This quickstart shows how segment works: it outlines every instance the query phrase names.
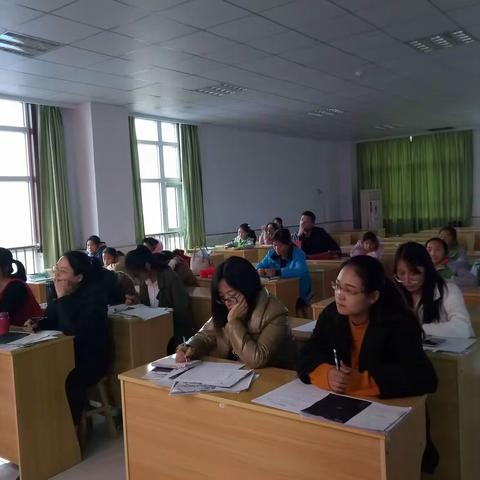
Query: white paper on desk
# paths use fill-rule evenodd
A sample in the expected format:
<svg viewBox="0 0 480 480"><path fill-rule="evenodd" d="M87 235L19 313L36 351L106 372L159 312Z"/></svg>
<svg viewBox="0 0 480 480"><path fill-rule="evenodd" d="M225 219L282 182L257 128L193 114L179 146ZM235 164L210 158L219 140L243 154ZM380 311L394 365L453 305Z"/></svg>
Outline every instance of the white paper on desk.
<svg viewBox="0 0 480 480"><path fill-rule="evenodd" d="M445 341L435 346L423 345L424 350L431 351L435 351L447 353L457 354L461 354L465 352L478 340L475 338L454 338L436 337L432 338L441 338Z"/></svg>
<svg viewBox="0 0 480 480"><path fill-rule="evenodd" d="M218 392L239 393L249 389L252 383L259 375L252 371L246 371L242 379L230 387L222 387L197 383L176 381L172 386L170 392L171 395L179 395L206 392L214 393Z"/></svg>
<svg viewBox="0 0 480 480"><path fill-rule="evenodd" d="M159 307L151 307L144 305L140 305L136 306L132 306L125 310L120 313L120 315L135 316L144 320L149 320L159 316L164 315L172 311L173 310L169 308Z"/></svg>
<svg viewBox="0 0 480 480"><path fill-rule="evenodd" d="M116 305L109 305L108 308L108 315L112 315L118 313L120 313L128 309L129 307L129 305L123 304L118 304Z"/></svg>
<svg viewBox="0 0 480 480"><path fill-rule="evenodd" d="M165 368L169 368L179 370L177 369L191 368L198 365L203 362L200 360L193 360L186 362L176 362L176 353L168 356L161 358L151 362L153 366L158 367Z"/></svg>
<svg viewBox="0 0 480 480"><path fill-rule="evenodd" d="M309 333L313 332L315 327L317 323L318 322L314 320L303 325L292 328L293 331L304 332Z"/></svg>
<svg viewBox="0 0 480 480"><path fill-rule="evenodd" d="M244 366L244 364L235 362L234 363L218 362L212 362L204 361L202 363L187 371L178 377L178 381L183 382L204 384L205 385L224 386L223 382L227 381L232 372L238 370ZM244 375L248 373L248 371L243 371ZM241 380L239 377L237 381Z"/></svg>
<svg viewBox="0 0 480 480"><path fill-rule="evenodd" d="M33 344L50 340L57 338L57 336L62 335L62 331L51 330L39 331L41 332L31 334L22 338L16 340L9 343L9 345L24 346L33 345Z"/></svg>
<svg viewBox="0 0 480 480"><path fill-rule="evenodd" d="M251 402L296 413L297 413L329 395L331 392L320 389L312 385L305 384L297 379L252 400ZM389 430L404 416L410 411L410 407L399 407L382 404L378 402L372 402L370 406L352 418L344 424L350 426L368 430L381 431L385 431ZM318 417L321 421L328 421L322 419Z"/></svg>
<svg viewBox="0 0 480 480"><path fill-rule="evenodd" d="M142 377L144 379L153 381L155 384L164 387L171 388L174 382L174 380L169 379L166 374L167 373L161 372L150 371Z"/></svg>

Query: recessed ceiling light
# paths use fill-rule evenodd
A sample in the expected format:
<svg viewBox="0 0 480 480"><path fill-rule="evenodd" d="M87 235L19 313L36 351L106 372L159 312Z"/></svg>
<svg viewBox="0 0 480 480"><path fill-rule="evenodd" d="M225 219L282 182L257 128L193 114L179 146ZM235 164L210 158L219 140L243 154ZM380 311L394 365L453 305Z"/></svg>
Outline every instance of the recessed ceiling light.
<svg viewBox="0 0 480 480"><path fill-rule="evenodd" d="M33 57L50 51L62 46L62 44L48 40L12 32L6 32L0 35L0 50L28 57Z"/></svg>
<svg viewBox="0 0 480 480"><path fill-rule="evenodd" d="M440 50L472 43L478 40L469 33L463 30L458 30L456 31L433 35L426 37L405 42L409 46L423 53L429 53L436 50Z"/></svg>
<svg viewBox="0 0 480 480"><path fill-rule="evenodd" d="M223 83L217 84L193 90L194 91L200 93L216 96L222 96L237 93L245 92L247 90L244 88L239 86Z"/></svg>

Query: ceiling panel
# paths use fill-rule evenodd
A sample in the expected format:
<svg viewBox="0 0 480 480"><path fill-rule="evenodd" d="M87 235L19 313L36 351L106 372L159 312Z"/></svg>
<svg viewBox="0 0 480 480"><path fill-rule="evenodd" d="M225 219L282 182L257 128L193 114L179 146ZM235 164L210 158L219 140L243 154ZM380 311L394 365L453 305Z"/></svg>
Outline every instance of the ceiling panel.
<svg viewBox="0 0 480 480"><path fill-rule="evenodd" d="M199 31L199 32L176 39L165 42L161 46L172 49L200 55L222 49L227 49L236 45L236 43L230 40L214 34L204 31Z"/></svg>
<svg viewBox="0 0 480 480"><path fill-rule="evenodd" d="M440 14L429 17L423 18L420 20L416 20L393 25L384 29L390 35L402 41L407 41L425 37L429 35L454 31L458 29L458 25L443 14Z"/></svg>
<svg viewBox="0 0 480 480"><path fill-rule="evenodd" d="M121 56L138 49L144 48L146 44L138 40L122 35L107 31L99 33L84 40L74 43L75 46L89 50L113 56Z"/></svg>
<svg viewBox="0 0 480 480"><path fill-rule="evenodd" d="M170 19L156 15L150 15L131 23L115 28L114 31L151 43L156 43L165 41L193 33L197 31L195 28L182 24Z"/></svg>
<svg viewBox="0 0 480 480"><path fill-rule="evenodd" d="M258 12L289 3L291 3L295 0L229 0L227 2L249 10L253 12Z"/></svg>
<svg viewBox="0 0 480 480"><path fill-rule="evenodd" d="M308 47L316 44L316 41L308 36L290 30L283 33L276 34L271 36L247 42L249 45L273 54L278 54L291 52L298 49Z"/></svg>
<svg viewBox="0 0 480 480"><path fill-rule="evenodd" d="M109 56L69 46L65 46L44 54L37 57L38 59L72 66L84 67L88 66L111 59Z"/></svg>
<svg viewBox="0 0 480 480"><path fill-rule="evenodd" d="M173 7L186 2L186 0L122 0L121 3L128 5L145 9L150 11L157 12ZM37 1L35 0L29 0L32 1Z"/></svg>
<svg viewBox="0 0 480 480"><path fill-rule="evenodd" d="M99 31L98 29L52 15L46 14L36 19L15 27L15 31L62 43L70 43L93 35Z"/></svg>
<svg viewBox="0 0 480 480"><path fill-rule="evenodd" d="M42 15L42 13L34 10L17 5L9 4L5 2L0 2L0 9L1 13L0 18L0 25L5 28L11 28L15 27L20 24L26 22Z"/></svg>
<svg viewBox="0 0 480 480"><path fill-rule="evenodd" d="M144 10L122 4L113 0L78 0L73 3L55 11L55 15L79 22L91 25L96 27L108 29L120 25L131 22L149 13Z"/></svg>
<svg viewBox="0 0 480 480"><path fill-rule="evenodd" d="M251 41L278 33L284 33L288 30L274 22L273 22L254 15L250 15L215 27L209 30L215 33L234 40L245 43Z"/></svg>
<svg viewBox="0 0 480 480"><path fill-rule="evenodd" d="M247 11L227 3L220 0L192 0L162 12L162 14L177 21L200 28L208 28L218 24L224 23L248 15Z"/></svg>
<svg viewBox="0 0 480 480"><path fill-rule="evenodd" d="M204 56L211 59L227 64L232 65L243 63L270 55L268 53L240 43L239 44L235 44L227 48L224 48L205 53Z"/></svg>
<svg viewBox="0 0 480 480"><path fill-rule="evenodd" d="M14 1L10 1L9 3L15 3L19 5L32 8L38 10L42 11L47 12L60 8L72 2L72 0L18 0Z"/></svg>

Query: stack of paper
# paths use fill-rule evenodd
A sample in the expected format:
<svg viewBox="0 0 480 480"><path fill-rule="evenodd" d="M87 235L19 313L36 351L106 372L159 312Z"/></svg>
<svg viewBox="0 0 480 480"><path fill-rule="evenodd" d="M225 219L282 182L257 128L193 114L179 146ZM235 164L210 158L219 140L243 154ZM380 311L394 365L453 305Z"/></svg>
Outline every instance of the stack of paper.
<svg viewBox="0 0 480 480"><path fill-rule="evenodd" d="M1 350L13 350L19 348L24 348L33 345L37 343L48 341L56 338L60 335L62 335L62 331L51 330L39 331L41 332L31 334L23 335L19 338L6 344L1 345Z"/></svg>
<svg viewBox="0 0 480 480"><path fill-rule="evenodd" d="M431 337L427 337L423 345L424 350L432 351L436 351L454 354L462 354L466 352L473 344L477 342L477 338L469 338L465 339L461 338L451 338Z"/></svg>
<svg viewBox="0 0 480 480"><path fill-rule="evenodd" d="M135 305L128 307L119 314L121 315L130 316L134 316L142 319L143 320L149 320L156 317L163 315L167 313L172 312L172 309L168 308L160 307L151 307L144 305Z"/></svg>
<svg viewBox="0 0 480 480"><path fill-rule="evenodd" d="M336 394L318 388L312 385L307 385L296 379L251 401L259 404L329 421L343 423L350 426L375 431L389 431L403 417L412 409L408 407L397 407Z"/></svg>
<svg viewBox="0 0 480 480"><path fill-rule="evenodd" d="M214 362L205 362L193 361L185 363L170 364L174 355L151 363L156 368L146 374L143 378L154 381L158 385L171 387L170 393L173 395L203 392L226 392L237 393L248 389L255 378L255 372L248 370L239 370L245 365L238 363Z"/></svg>

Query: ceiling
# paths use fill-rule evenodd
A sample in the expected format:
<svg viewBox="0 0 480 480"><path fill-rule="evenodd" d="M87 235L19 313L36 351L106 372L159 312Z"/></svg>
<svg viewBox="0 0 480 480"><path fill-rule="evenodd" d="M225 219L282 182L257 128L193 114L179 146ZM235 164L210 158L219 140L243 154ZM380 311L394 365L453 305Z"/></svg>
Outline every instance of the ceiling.
<svg viewBox="0 0 480 480"><path fill-rule="evenodd" d="M196 123L209 123L268 131L286 135L335 140L357 140L418 133L428 129L449 126L462 128L480 125L480 41L427 54L416 51L403 42L462 28L480 39L480 0L80 0L0 0L0 33L9 30L58 42L66 45L31 60L0 51L0 95L26 98L61 105L75 105L89 100L128 106L129 111ZM245 91L220 97L199 93L193 90L223 82L243 87ZM343 109L343 114L318 117L306 113L327 108ZM383 124L398 125L395 129L376 129Z"/></svg>

